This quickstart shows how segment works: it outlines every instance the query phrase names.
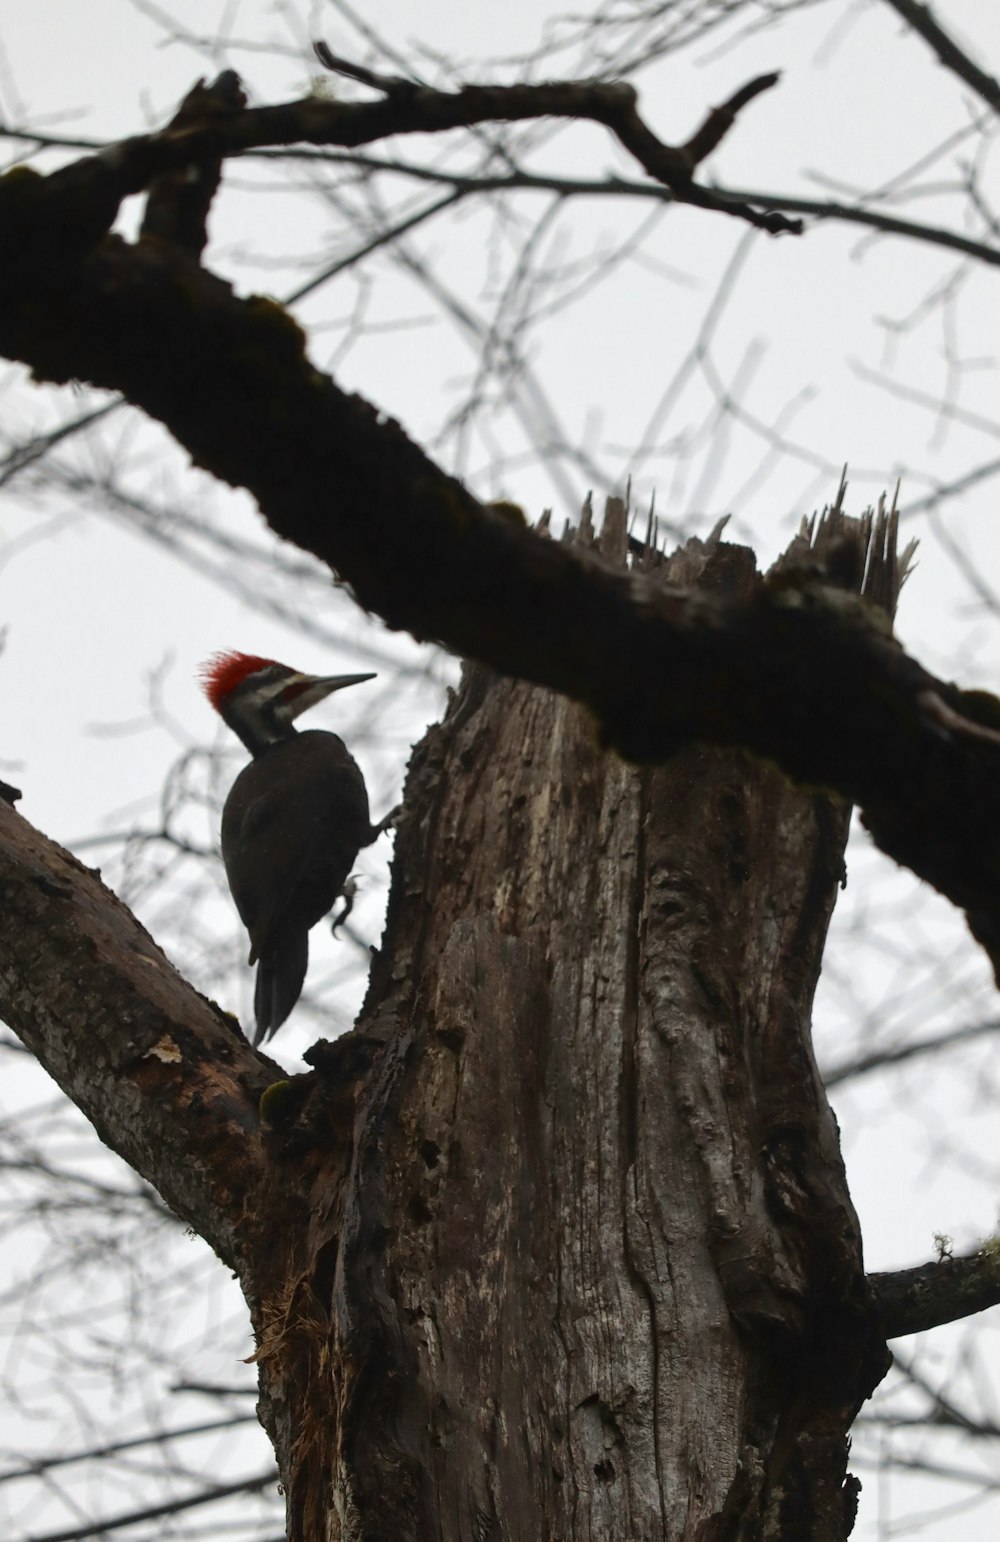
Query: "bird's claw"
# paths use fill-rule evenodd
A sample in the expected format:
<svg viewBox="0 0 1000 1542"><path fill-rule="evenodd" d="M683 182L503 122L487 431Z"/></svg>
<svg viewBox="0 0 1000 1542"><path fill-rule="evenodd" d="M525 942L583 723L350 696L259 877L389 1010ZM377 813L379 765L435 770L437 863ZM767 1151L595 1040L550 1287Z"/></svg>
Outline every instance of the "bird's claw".
<svg viewBox="0 0 1000 1542"><path fill-rule="evenodd" d="M387 830L395 826L397 820L403 811L403 803L395 806L376 824L372 826L371 841L376 839Z"/></svg>
<svg viewBox="0 0 1000 1542"><path fill-rule="evenodd" d="M335 937L338 929L348 918L352 910L358 890L358 883L353 877L349 877L344 884L342 892L343 907L331 920L331 935Z"/></svg>

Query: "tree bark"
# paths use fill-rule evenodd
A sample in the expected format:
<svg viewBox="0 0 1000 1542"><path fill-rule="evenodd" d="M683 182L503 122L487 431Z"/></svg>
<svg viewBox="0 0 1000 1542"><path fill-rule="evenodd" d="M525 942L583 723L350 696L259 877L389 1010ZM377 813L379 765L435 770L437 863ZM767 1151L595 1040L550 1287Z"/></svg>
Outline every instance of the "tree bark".
<svg viewBox="0 0 1000 1542"><path fill-rule="evenodd" d="M633 769L599 750L586 713L562 697L470 669L444 723L429 733L411 765L386 937L360 1024L359 1051L383 1046L353 1108L353 1150L315 1217L308 1258L278 1301L257 1302L265 1414L286 1483L290 1538L413 1539L772 1539L838 1542L850 1531L855 1489L846 1472L848 1426L888 1364L864 1285L860 1235L810 1042L810 1011L828 923L842 871L849 810L740 755L691 747L657 771ZM664 575L732 596L760 583L745 549L691 542ZM277 1160L302 1162L335 1079L319 1050L317 1073L274 1119ZM602 540L606 551L624 554L621 507Z"/></svg>

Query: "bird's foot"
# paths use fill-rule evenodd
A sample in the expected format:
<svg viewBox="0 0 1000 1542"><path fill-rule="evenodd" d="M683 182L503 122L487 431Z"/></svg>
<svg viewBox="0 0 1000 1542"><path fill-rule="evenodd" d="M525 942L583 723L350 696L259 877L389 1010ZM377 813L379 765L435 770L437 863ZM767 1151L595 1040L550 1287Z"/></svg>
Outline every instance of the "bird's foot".
<svg viewBox="0 0 1000 1542"><path fill-rule="evenodd" d="M351 913L358 890L357 881L350 876L344 883L342 893L343 907L333 918L331 922L331 935L335 937L338 929L347 919Z"/></svg>
<svg viewBox="0 0 1000 1542"><path fill-rule="evenodd" d="M394 827L398 818L403 811L403 804L397 804L376 824L371 827L370 844L388 829Z"/></svg>

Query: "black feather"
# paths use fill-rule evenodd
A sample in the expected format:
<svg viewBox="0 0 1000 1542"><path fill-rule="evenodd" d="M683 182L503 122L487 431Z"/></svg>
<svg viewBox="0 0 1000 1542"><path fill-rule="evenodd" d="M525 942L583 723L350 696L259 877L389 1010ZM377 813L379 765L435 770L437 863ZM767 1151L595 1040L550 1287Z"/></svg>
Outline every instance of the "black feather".
<svg viewBox="0 0 1000 1542"><path fill-rule="evenodd" d="M373 838L364 783L361 772L338 736L324 731L308 731L277 742L256 755L235 780L223 810L221 844L229 885L251 940L250 962L259 961L255 992L256 1044L270 1036L289 1015L301 991L307 965L309 929L330 911L340 897L361 847Z"/></svg>
<svg viewBox="0 0 1000 1542"><path fill-rule="evenodd" d="M286 930L258 961L254 1002L256 1027L253 1042L255 1047L268 1040L288 1017L300 995L308 966L308 931Z"/></svg>

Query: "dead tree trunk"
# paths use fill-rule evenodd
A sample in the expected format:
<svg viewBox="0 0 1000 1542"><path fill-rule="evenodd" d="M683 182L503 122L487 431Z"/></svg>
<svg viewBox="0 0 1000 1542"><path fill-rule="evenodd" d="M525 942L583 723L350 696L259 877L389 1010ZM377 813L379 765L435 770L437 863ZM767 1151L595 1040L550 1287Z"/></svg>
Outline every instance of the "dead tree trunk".
<svg viewBox="0 0 1000 1542"><path fill-rule="evenodd" d="M810 1041L810 1011L829 919L842 873L849 809L737 754L685 748L660 770L636 770L600 750L586 713L560 697L473 670L412 763L386 935L358 1032L315 1054L316 1074L265 1099L275 1160L309 1176L313 1223L249 1290L261 1339L262 1411L280 1457L293 1542L339 1537L381 1542L775 1539L838 1542L851 1530L855 1487L846 1470L848 1426L888 1362L867 1307L859 1231ZM746 549L694 541L664 570L673 580L739 595L760 582ZM606 554L624 558L624 520L619 505L601 537ZM366 1074L344 1082L352 1058L372 1062Z"/></svg>

